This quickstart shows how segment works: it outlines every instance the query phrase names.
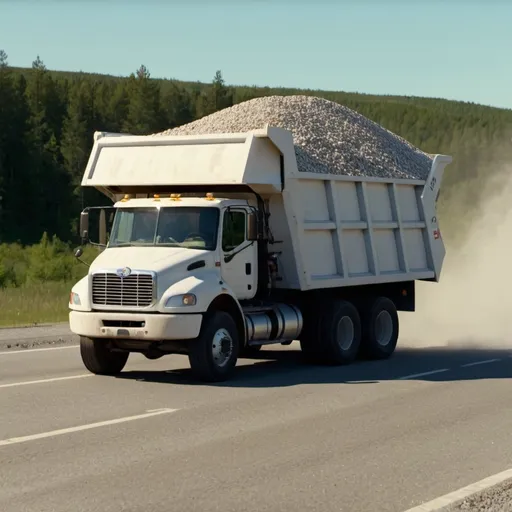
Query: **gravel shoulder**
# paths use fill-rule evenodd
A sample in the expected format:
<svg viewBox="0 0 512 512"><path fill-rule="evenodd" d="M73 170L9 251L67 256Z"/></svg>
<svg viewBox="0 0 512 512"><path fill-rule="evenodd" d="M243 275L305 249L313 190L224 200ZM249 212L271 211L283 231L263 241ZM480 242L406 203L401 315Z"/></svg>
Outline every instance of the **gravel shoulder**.
<svg viewBox="0 0 512 512"><path fill-rule="evenodd" d="M54 346L70 344L78 342L78 337L71 333L68 323L61 323L57 324L49 324L34 326L7 328L0 328L0 351L15 350L34 348L43 348L47 346Z"/></svg>
<svg viewBox="0 0 512 512"><path fill-rule="evenodd" d="M455 504L443 509L444 512L512 512L512 478L500 484L473 495Z"/></svg>

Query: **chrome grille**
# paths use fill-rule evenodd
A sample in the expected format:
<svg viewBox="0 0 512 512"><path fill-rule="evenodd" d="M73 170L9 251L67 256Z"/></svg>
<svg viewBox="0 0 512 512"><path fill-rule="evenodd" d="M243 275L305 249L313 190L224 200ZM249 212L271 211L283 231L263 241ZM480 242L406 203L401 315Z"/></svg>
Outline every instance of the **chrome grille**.
<svg viewBox="0 0 512 512"><path fill-rule="evenodd" d="M109 306L138 307L145 307L151 305L153 301L154 291L154 282L153 275L145 273L135 273L123 278L119 277L116 273L106 272L97 273L92 276L92 301L94 305Z"/></svg>

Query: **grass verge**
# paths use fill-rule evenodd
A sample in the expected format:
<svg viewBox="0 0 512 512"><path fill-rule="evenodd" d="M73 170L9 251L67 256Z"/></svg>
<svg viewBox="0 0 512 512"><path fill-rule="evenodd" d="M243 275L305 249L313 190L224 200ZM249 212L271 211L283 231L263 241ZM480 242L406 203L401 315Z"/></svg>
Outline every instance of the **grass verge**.
<svg viewBox="0 0 512 512"><path fill-rule="evenodd" d="M58 282L34 283L16 287L0 288L0 327L14 327L32 325L42 323L66 322L68 318L68 299L73 282Z"/></svg>

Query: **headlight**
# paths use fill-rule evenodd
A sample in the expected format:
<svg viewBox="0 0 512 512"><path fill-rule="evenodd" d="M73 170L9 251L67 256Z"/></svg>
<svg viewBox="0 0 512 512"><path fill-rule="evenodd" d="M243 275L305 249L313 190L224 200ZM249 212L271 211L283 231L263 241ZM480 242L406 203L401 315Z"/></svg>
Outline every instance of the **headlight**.
<svg viewBox="0 0 512 512"><path fill-rule="evenodd" d="M196 305L197 300L195 294L185 294L173 296L167 299L165 306L166 308L179 307L188 306L192 306Z"/></svg>
<svg viewBox="0 0 512 512"><path fill-rule="evenodd" d="M78 294L73 292L70 293L69 303L72 304L80 306L81 304L80 298Z"/></svg>

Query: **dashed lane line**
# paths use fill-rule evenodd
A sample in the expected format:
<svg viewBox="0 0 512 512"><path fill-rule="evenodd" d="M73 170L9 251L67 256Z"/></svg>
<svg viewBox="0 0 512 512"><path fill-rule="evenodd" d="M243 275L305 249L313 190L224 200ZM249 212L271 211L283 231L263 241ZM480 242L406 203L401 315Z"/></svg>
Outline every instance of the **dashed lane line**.
<svg viewBox="0 0 512 512"><path fill-rule="evenodd" d="M493 359L491 359L473 362L461 365L462 368L470 367L478 365L489 364L489 363L498 362L502 360L503 359L497 358Z"/></svg>
<svg viewBox="0 0 512 512"><path fill-rule="evenodd" d="M108 426L112 425L140 420L161 415L169 414L178 411L179 409L162 408L162 409L149 410L142 414L114 419L67 428L40 433L37 434L0 440L0 447L1 447L49 438L72 433Z"/></svg>
<svg viewBox="0 0 512 512"><path fill-rule="evenodd" d="M48 383L68 380L79 379L89 377L93 377L93 374L81 374L79 375L75 375L71 376L43 379L28 381L23 381L11 383L3 384L0 385L0 389L4 388L8 388L29 385Z"/></svg>

